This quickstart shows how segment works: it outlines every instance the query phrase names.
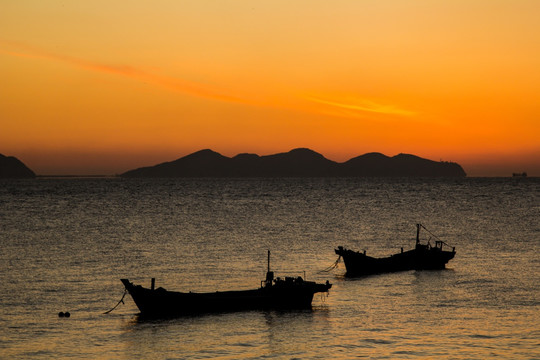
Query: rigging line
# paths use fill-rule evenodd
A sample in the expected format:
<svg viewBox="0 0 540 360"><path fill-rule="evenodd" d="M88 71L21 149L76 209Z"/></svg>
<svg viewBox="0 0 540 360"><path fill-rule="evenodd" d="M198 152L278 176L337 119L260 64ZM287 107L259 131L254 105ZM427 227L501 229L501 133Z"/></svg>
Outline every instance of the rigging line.
<svg viewBox="0 0 540 360"><path fill-rule="evenodd" d="M424 226L421 223L420 226L424 229L430 234L438 240L443 244L449 247L451 247L451 246L442 240L436 235L434 234L430 231Z"/></svg>
<svg viewBox="0 0 540 360"><path fill-rule="evenodd" d="M443 241L440 238L427 229L424 225L420 224L420 226L424 229L431 235L440 241Z"/></svg>
<svg viewBox="0 0 540 360"><path fill-rule="evenodd" d="M128 291L127 290L126 288L124 291L124 293L122 297L118 303L111 309L103 313L103 314L107 314L111 312L115 309L120 305L120 303L124 304L123 300Z"/></svg>

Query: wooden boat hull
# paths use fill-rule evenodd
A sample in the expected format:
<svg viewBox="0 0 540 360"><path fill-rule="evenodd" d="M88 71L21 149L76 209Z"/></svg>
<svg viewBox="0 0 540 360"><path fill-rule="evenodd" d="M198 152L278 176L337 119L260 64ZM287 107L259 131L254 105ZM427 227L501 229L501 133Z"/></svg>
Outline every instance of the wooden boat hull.
<svg viewBox="0 0 540 360"><path fill-rule="evenodd" d="M316 292L327 292L332 284L319 284L303 281L290 281L289 285L282 280L283 284L279 283L269 286L251 290L229 291L206 293L178 292L170 291L160 288L154 290L135 285L126 279L120 279L130 294L142 315L161 316L170 316L186 314L264 309L307 309L311 308L313 296Z"/></svg>
<svg viewBox="0 0 540 360"><path fill-rule="evenodd" d="M346 268L346 276L358 276L374 274L412 270L433 270L444 269L446 265L455 255L455 251L446 251L436 248L421 248L417 248L387 257L381 258L375 258L362 253L346 249L340 247L334 251L342 257Z"/></svg>
<svg viewBox="0 0 540 360"><path fill-rule="evenodd" d="M432 235L438 238L428 230L422 224L417 224L416 245L414 249L404 252L402 248L400 253L388 257L380 258L375 258L362 253L346 249L340 246L334 251L343 259L346 269L346 276L358 276L382 273L412 270L435 270L444 269L446 265L455 255L455 246L452 251L442 250L446 247L451 248L444 241L440 240L435 241L435 246L431 246L429 241L425 245L420 243L420 231L422 227Z"/></svg>

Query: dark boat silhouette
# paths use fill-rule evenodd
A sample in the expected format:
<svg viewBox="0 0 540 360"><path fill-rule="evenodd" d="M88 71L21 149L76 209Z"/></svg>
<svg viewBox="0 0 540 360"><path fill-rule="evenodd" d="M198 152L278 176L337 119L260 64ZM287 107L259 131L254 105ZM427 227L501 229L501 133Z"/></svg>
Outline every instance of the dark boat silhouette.
<svg viewBox="0 0 540 360"><path fill-rule="evenodd" d="M132 298L143 316L170 316L201 313L235 311L262 309L311 309L313 294L320 292L328 292L332 285L328 281L324 284L306 281L301 277L274 278L274 274L270 269L270 250L268 256L268 269L265 280L261 280L261 288L248 290L220 291L205 293L168 291L160 287L155 289L155 279L152 279L151 288L145 288L140 285L135 285L127 279L120 279Z"/></svg>
<svg viewBox="0 0 540 360"><path fill-rule="evenodd" d="M365 250L363 253L346 249L340 245L335 251L343 260L346 268L346 272L345 276L351 277L382 273L394 272L412 270L431 270L444 269L446 264L456 255L455 247L450 251L442 249L445 247L451 248L444 242L440 240L435 241L435 246L431 246L430 242L423 244L420 243L420 227L428 231L423 225L417 223L416 247L405 252L401 247L401 252L384 258L377 258L366 255Z"/></svg>

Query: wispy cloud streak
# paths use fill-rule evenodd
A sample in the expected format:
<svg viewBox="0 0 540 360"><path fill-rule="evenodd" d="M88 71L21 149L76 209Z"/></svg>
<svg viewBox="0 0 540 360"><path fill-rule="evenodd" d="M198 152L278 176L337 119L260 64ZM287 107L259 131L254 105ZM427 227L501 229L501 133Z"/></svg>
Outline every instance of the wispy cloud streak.
<svg viewBox="0 0 540 360"><path fill-rule="evenodd" d="M311 96L309 96L305 99L318 103L331 106L331 107L343 109L348 110L347 113L351 114L351 111L358 112L366 112L384 114L390 115L407 116L407 117L415 115L416 113L412 111L402 109L397 107L393 105L382 104L372 101L368 99L355 99L351 101L343 102L333 101Z"/></svg>
<svg viewBox="0 0 540 360"><path fill-rule="evenodd" d="M300 96L290 103L270 102L264 99L256 99L251 95L239 97L232 95L224 89L214 86L170 76L165 76L139 68L128 65L116 64L109 64L56 53L40 48L16 42L0 40L0 46L11 50L0 50L1 52L10 56L41 59L64 63L74 67L97 73L106 73L133 79L145 83L151 84L187 95L226 102L252 105L262 107L282 108L321 113L334 116L343 116L352 118L365 116L365 113L374 113L388 115L410 117L417 114L415 112L399 108L393 105L383 104L364 98L356 98L344 97L339 100L333 100L316 96ZM307 109L299 102L302 98L312 103L318 103L328 106L326 110Z"/></svg>
<svg viewBox="0 0 540 360"><path fill-rule="evenodd" d="M106 73L122 76L163 87L167 88L174 91L194 96L228 102L247 103L245 100L228 94L224 91L194 82L178 78L160 75L145 71L141 69L127 65L117 65L101 63L75 57L50 52L21 44L13 43L8 43L12 47L16 47L19 51L3 51L3 53L11 56L31 58L38 58L61 62L80 68L95 72Z"/></svg>

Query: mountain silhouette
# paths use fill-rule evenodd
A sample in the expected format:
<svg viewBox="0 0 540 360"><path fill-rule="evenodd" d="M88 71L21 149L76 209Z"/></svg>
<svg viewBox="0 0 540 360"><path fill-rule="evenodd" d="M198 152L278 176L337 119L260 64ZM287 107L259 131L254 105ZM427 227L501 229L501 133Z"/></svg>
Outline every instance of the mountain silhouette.
<svg viewBox="0 0 540 360"><path fill-rule="evenodd" d="M459 164L448 162L438 162L407 154L401 154L391 157L378 153L369 153L351 159L343 164L343 170L342 175L347 176L359 176L382 177L394 176L407 177L462 177L467 175Z"/></svg>
<svg viewBox="0 0 540 360"><path fill-rule="evenodd" d="M231 159L209 149L204 149L171 162L166 162L150 167L141 168L129 171L121 175L125 177L222 177L226 175L229 170L228 166Z"/></svg>
<svg viewBox="0 0 540 360"><path fill-rule="evenodd" d="M312 177L331 176L335 171L336 163L309 149L300 148L289 151L291 152L258 157L259 158L251 157L249 162L237 162L235 169L242 171L243 176L268 177Z"/></svg>
<svg viewBox="0 0 540 360"><path fill-rule="evenodd" d="M5 156L0 153L0 178L33 178L36 176L34 172L27 167L26 165L16 158L12 156Z"/></svg>
<svg viewBox="0 0 540 360"><path fill-rule="evenodd" d="M337 163L312 150L304 148L298 148L285 153L263 156L252 154L242 153L230 158L208 149L199 151L173 161L127 171L119 176L128 178L149 177L463 177L467 174L459 164L451 162L438 162L418 157L414 155L402 154L391 157L378 153L369 153L351 159L343 163Z"/></svg>

